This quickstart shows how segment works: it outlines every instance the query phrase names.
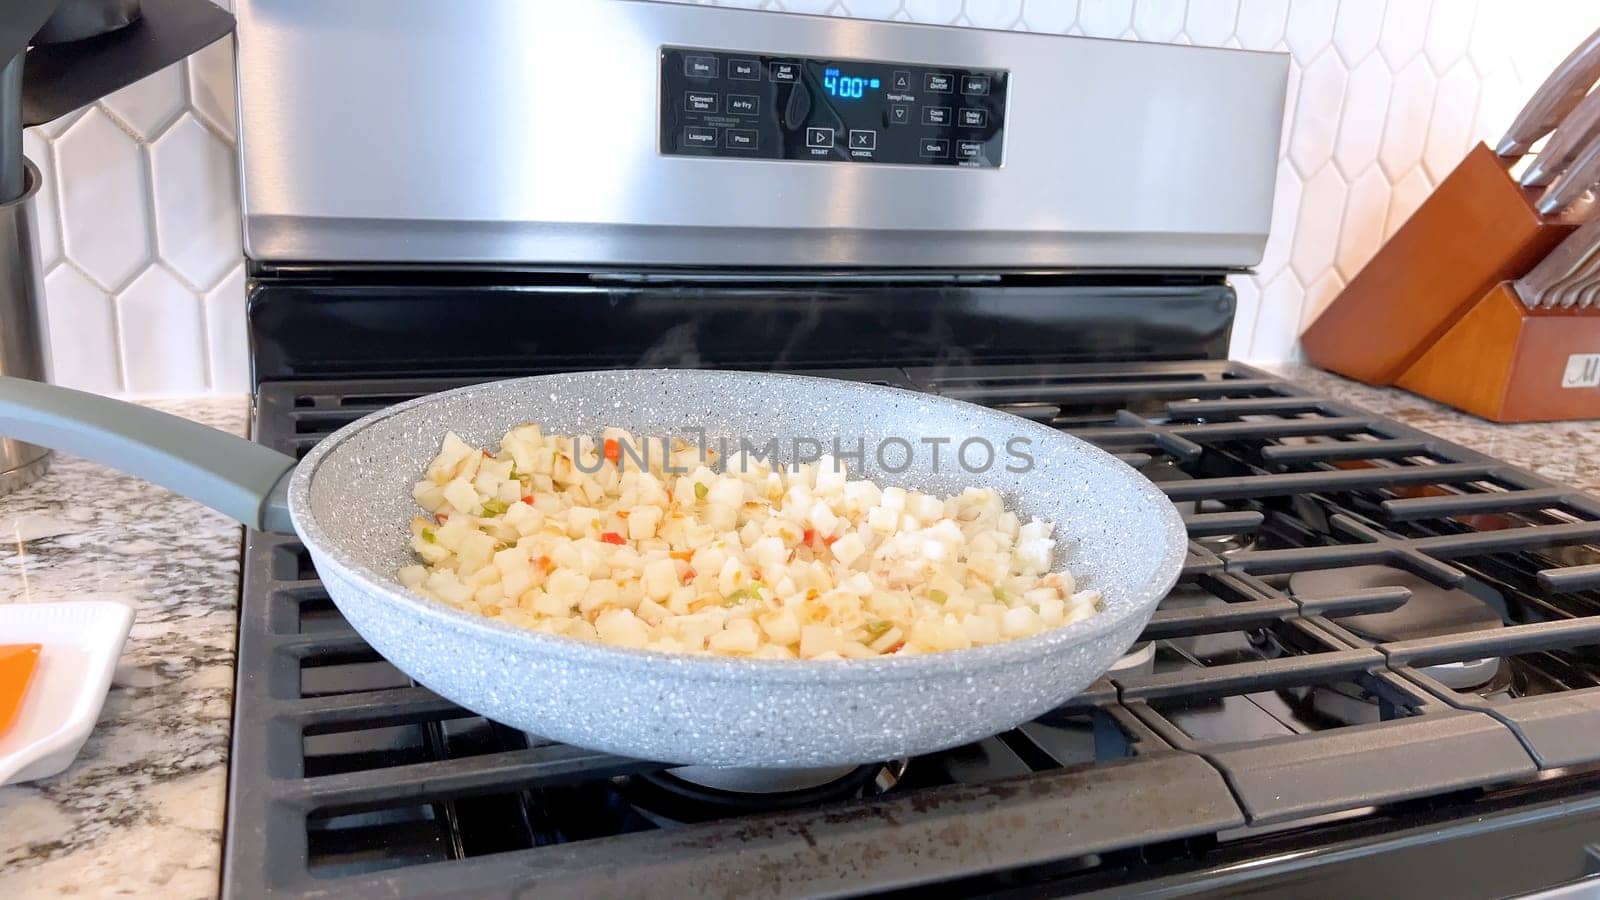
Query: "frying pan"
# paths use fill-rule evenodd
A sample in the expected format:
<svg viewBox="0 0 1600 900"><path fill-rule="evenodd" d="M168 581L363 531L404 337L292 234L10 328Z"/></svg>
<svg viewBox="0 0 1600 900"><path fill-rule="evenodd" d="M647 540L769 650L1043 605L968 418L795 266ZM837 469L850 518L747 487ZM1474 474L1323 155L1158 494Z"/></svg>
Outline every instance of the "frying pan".
<svg viewBox="0 0 1600 900"><path fill-rule="evenodd" d="M677 764L777 768L852 765L935 751L998 733L1059 706L1091 683L1128 649L1178 575L1188 541L1180 517L1163 494L1130 467L1101 450L1035 422L959 401L886 387L813 377L700 370L632 370L549 375L478 385L428 396L369 415L322 440L299 462L259 445L142 407L29 381L0 377L0 433L99 461L176 490L258 529L297 532L340 613L374 649L418 682L457 704L505 724L581 747ZM595 434L610 424L652 437L682 434L685 427L761 446L774 437L783 462L797 435L869 450L853 476L943 494L989 485L1025 520L1035 516L1057 524L1055 569L1065 568L1104 597L1103 611L1077 623L1017 641L917 656L824 661L748 659L685 655L621 648L524 630L447 606L402 588L393 573L411 561L408 523L417 512L410 490L450 429L477 446L493 446L507 430L534 421L548 433ZM953 458L954 448L969 436L985 438L999 452L988 471L970 472ZM909 467L893 438L927 450L925 439L952 438L938 465L927 451L910 454ZM1011 440L1034 460L1030 468L1005 450ZM890 447L881 463L872 448Z"/></svg>

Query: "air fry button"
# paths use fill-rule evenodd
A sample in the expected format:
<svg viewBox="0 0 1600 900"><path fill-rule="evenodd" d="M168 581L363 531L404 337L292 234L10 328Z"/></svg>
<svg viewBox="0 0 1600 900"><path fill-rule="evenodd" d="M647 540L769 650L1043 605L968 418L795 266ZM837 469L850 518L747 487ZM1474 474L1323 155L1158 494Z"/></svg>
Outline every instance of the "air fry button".
<svg viewBox="0 0 1600 900"><path fill-rule="evenodd" d="M832 148L834 144L834 129L822 127L807 127L806 132L806 145L810 148Z"/></svg>

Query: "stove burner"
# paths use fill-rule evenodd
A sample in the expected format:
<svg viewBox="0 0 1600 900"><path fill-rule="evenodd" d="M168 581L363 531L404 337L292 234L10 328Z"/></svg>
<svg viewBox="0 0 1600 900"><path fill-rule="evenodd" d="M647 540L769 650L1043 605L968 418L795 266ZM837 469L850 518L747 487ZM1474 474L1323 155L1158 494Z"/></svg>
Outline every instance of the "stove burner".
<svg viewBox="0 0 1600 900"><path fill-rule="evenodd" d="M736 815L800 808L811 805L879 795L895 787L907 767L906 759L891 762L833 769L723 769L695 766L615 778L619 793L644 817L660 827L698 823Z"/></svg>
<svg viewBox="0 0 1600 900"><path fill-rule="evenodd" d="M1300 597L1330 596L1373 587L1404 587L1411 591L1411 597L1400 608L1387 612L1335 617L1339 623L1356 635L1378 643L1504 628L1504 599L1497 591L1471 578L1460 588L1443 588L1407 571L1378 565L1300 572L1290 577L1290 591ZM1502 658L1490 657L1421 667L1417 670L1453 690L1472 692L1488 698L1515 696L1511 666ZM1379 700L1360 686L1348 683L1310 687L1294 693L1299 702L1309 701L1314 711L1340 722L1353 723L1379 721Z"/></svg>
<svg viewBox="0 0 1600 900"><path fill-rule="evenodd" d="M1377 722L1383 718L1380 698L1358 684L1347 682L1286 689L1280 692L1297 708L1298 713L1344 725L1363 724ZM1422 668L1418 670L1457 690L1466 690L1490 700L1505 699L1519 695L1514 683L1513 668L1508 661L1490 658Z"/></svg>
<svg viewBox="0 0 1600 900"><path fill-rule="evenodd" d="M1440 587L1410 572L1386 566L1374 565L1298 572L1290 578L1290 590L1296 597L1329 597L1371 588L1402 587L1411 591L1411 599L1393 611L1337 617L1337 621L1355 634L1376 642L1387 642L1503 628L1505 603L1499 592L1471 578L1459 588Z"/></svg>

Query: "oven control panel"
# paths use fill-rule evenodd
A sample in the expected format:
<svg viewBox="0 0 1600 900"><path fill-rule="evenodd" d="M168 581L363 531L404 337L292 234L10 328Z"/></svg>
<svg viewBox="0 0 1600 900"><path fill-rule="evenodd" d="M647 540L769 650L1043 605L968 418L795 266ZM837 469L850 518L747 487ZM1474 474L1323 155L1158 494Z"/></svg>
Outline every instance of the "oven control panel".
<svg viewBox="0 0 1600 900"><path fill-rule="evenodd" d="M660 149L663 154L714 157L989 168L1001 166L1008 74L1006 70L770 55L728 50L664 47L660 55Z"/></svg>

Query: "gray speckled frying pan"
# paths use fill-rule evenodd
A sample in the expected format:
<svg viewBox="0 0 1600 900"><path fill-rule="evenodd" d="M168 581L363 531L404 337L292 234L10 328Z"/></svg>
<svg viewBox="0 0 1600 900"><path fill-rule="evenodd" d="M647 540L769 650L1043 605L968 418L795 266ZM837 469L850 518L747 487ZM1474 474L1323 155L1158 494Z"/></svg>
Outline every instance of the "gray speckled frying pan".
<svg viewBox="0 0 1600 900"><path fill-rule="evenodd" d="M1108 453L1047 427L963 402L884 387L811 377L694 370L638 370L551 375L497 382L431 395L367 416L324 439L300 462L258 445L155 411L60 388L0 376L0 434L91 458L172 488L258 529L298 532L337 607L365 640L401 670L444 697L503 723L573 745L666 762L712 766L815 767L865 763L951 747L1013 727L1071 699L1125 653L1177 577L1186 550L1186 532L1172 504L1147 480ZM404 589L393 574L410 559L408 522L417 511L410 492L448 429L477 444L492 447L511 426L531 421L554 433L590 433L613 424L647 436L680 434L684 428L704 428L711 438L779 439L778 458L787 461L795 436L869 448L864 473L876 481L947 494L971 485L993 486L1024 520L1033 515L1057 523L1057 565L1104 595L1103 613L1031 638L964 650L908 657L833 661L774 661L685 655L619 648L527 631L457 610ZM970 435L985 438L998 452L995 466L976 474L953 462L952 450ZM937 470L924 439L950 438ZM905 471L887 471L905 458L894 438L916 447ZM1012 440L1034 460L1030 469L1005 449ZM888 447L883 466L873 458L878 446ZM981 447L967 457L979 468Z"/></svg>

